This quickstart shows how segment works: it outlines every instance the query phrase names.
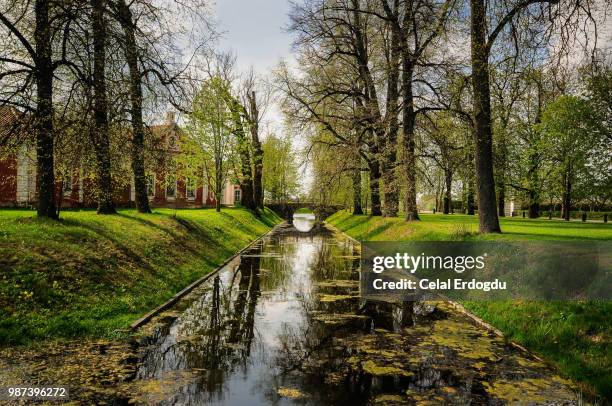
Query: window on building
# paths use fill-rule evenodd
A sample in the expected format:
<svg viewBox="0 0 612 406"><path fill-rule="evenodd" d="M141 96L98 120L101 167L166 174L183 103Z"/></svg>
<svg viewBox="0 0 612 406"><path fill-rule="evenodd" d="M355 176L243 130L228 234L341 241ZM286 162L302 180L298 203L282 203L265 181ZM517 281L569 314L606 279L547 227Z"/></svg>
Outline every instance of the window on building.
<svg viewBox="0 0 612 406"><path fill-rule="evenodd" d="M155 194L155 176L152 174L148 174L145 179L146 183L147 195L150 196L154 196Z"/></svg>
<svg viewBox="0 0 612 406"><path fill-rule="evenodd" d="M234 192L234 204L240 204L241 202L241 190L239 189L235 189Z"/></svg>
<svg viewBox="0 0 612 406"><path fill-rule="evenodd" d="M68 195L72 194L73 188L73 176L71 175L65 175L63 178L62 184L62 188L63 194Z"/></svg>
<svg viewBox="0 0 612 406"><path fill-rule="evenodd" d="M195 199L196 197L196 184L195 179L189 177L186 181L186 197L189 199Z"/></svg>
<svg viewBox="0 0 612 406"><path fill-rule="evenodd" d="M169 198L174 198L176 197L177 185L176 177L172 176L168 176L166 180L166 197Z"/></svg>

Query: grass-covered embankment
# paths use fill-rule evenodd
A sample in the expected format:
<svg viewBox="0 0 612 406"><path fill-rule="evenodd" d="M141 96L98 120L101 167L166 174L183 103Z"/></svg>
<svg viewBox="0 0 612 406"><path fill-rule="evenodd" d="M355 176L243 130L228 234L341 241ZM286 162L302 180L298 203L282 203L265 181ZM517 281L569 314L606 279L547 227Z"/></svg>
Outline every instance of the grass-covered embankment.
<svg viewBox="0 0 612 406"><path fill-rule="evenodd" d="M49 338L68 338L81 336L104 337L117 336L142 314L160 304L195 280L214 269L219 264L280 221L274 213L266 209L259 219L247 210L236 208L224 208L219 214L212 209L177 210L175 218L171 209L158 209L152 214L139 214L134 210L121 210L118 215L109 216L97 215L94 211L63 212L60 222L35 219L32 210L0 210L0 344L22 344Z"/></svg>
<svg viewBox="0 0 612 406"><path fill-rule="evenodd" d="M469 310L501 330L508 338L525 346L557 366L560 373L584 384L587 390L594 390L607 399L612 399L612 356L610 343L612 336L612 303L604 301L562 302L527 302L505 301L501 302L475 302L463 303ZM400 218L389 218L358 216L342 211L331 216L326 221L360 241L401 241L416 240L425 241L450 240L612 240L612 224L568 222L553 220L534 220L515 218L501 218L502 234L478 235L478 218L473 216L459 215L424 214L421 221L409 223Z"/></svg>

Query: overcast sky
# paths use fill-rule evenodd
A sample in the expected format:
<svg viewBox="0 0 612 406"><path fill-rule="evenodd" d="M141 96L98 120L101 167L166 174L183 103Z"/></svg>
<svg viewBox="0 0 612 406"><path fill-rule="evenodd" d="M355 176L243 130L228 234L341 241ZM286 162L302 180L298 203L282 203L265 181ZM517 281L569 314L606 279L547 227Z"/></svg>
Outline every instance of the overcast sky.
<svg viewBox="0 0 612 406"><path fill-rule="evenodd" d="M223 50L233 50L237 57L237 63L240 71L246 70L252 65L259 73L264 74L278 63L280 58L289 56L291 39L289 34L282 32L288 21L289 4L288 0L217 0L216 9L218 30L223 33L219 48Z"/></svg>

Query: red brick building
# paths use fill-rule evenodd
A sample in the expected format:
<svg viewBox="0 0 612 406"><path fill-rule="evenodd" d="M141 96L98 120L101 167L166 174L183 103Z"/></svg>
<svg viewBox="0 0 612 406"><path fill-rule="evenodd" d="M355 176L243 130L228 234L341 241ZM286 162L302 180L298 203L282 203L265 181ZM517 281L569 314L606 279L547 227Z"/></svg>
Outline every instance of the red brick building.
<svg viewBox="0 0 612 406"><path fill-rule="evenodd" d="M202 179L206 179L204 171L199 179L190 179L172 174L167 168L166 164L174 154L181 154L179 138L185 136L176 122L174 113L168 113L163 124L149 127L154 151L152 162L148 164L147 179L147 188L152 207L192 207L215 206L215 199L211 189ZM8 207L33 206L36 202L36 152L31 142L25 142L10 154L0 155L0 206ZM58 179L56 185L56 202L60 200L63 208L96 207L95 186L93 180L86 176L81 164L80 165L70 169L63 179ZM133 179L129 184L115 186L114 202L119 206L129 207L134 205L135 195ZM19 116L18 112L13 109L0 110L0 126L5 132L14 129L14 125ZM240 200L240 187L227 181L221 202L225 205L233 205ZM129 152L126 157L129 161Z"/></svg>

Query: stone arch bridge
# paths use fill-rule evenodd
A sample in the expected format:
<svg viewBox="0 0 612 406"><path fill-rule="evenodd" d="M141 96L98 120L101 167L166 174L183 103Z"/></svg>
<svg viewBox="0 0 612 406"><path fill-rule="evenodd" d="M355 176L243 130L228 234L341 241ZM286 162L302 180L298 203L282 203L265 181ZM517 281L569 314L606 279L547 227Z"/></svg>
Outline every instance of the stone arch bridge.
<svg viewBox="0 0 612 406"><path fill-rule="evenodd" d="M285 220L291 221L295 212L302 208L306 208L312 211L318 220L323 220L336 212L345 208L343 205L327 205L310 202L287 202L285 203L278 203L266 204L266 206L272 210Z"/></svg>

